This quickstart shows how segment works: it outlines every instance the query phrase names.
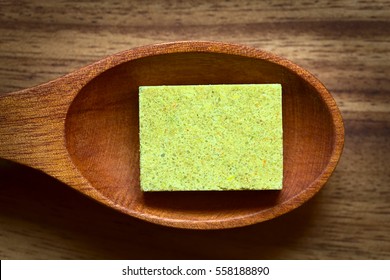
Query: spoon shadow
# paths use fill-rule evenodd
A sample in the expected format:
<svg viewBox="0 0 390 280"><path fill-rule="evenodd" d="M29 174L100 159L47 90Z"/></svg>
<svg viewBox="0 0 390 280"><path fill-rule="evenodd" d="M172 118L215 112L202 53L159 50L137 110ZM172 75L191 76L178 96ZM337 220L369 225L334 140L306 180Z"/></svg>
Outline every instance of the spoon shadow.
<svg viewBox="0 0 390 280"><path fill-rule="evenodd" d="M304 237L306 232L315 219L321 195L317 196L301 207L276 219L242 228L206 231L202 231L164 227L139 220L103 206L81 195L55 179L33 169L15 164L0 162L0 223L3 224L1 231L14 233L7 239L0 233L0 247L7 248L0 252L2 258L13 259L17 258L30 259L287 259L291 257L290 252L296 249L302 250L299 240ZM147 194L147 203L156 203L164 198L171 202L175 201L175 193L162 193L158 194ZM217 200L220 193L189 193L184 196L199 198L205 195L210 195ZM17 240L23 238L28 247L18 247ZM233 200L237 194L233 192L224 194ZM203 206L191 204L189 208L201 210ZM248 191L239 195L245 196L254 195ZM271 192L264 195L276 197L277 193ZM172 210L179 204L184 202L178 202L172 205ZM28 250L32 248L39 250Z"/></svg>

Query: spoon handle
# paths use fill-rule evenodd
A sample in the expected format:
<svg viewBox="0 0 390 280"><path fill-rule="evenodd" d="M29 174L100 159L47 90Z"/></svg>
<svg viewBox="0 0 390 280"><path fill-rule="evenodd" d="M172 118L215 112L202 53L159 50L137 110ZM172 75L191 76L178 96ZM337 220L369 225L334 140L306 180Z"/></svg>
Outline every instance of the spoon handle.
<svg viewBox="0 0 390 280"><path fill-rule="evenodd" d="M42 171L59 179L65 178L59 172L67 172L73 168L67 152L65 140L65 121L68 108L75 94L71 87L71 79L63 77L51 82L20 91L6 94L0 96L0 158L9 160L23 164Z"/></svg>

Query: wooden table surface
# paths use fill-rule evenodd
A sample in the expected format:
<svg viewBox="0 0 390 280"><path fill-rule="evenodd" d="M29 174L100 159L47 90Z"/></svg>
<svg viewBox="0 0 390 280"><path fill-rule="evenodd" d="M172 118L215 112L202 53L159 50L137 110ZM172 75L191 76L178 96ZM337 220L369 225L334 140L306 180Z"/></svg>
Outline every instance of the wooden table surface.
<svg viewBox="0 0 390 280"><path fill-rule="evenodd" d="M147 44L181 40L211 40L240 43L270 51L294 61L317 76L335 97L345 121L346 137L344 152L337 168L327 185L309 202L288 214L267 222L237 229L206 231L183 230L154 225L123 215L94 202L48 176L22 166L0 160L0 259L182 259L372 259L390 259L390 1L346 1L261 1L239 0L207 1L99 1L4 1L0 3L0 94L25 88L51 80L113 53Z"/></svg>

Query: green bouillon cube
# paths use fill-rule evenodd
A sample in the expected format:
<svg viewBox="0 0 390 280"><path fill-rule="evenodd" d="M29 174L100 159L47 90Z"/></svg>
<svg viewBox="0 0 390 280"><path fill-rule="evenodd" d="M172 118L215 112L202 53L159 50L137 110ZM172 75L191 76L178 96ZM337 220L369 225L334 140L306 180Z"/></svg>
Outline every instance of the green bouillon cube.
<svg viewBox="0 0 390 280"><path fill-rule="evenodd" d="M283 173L282 91L280 84L249 84L247 85L197 85L175 86L143 86L139 88L140 148L140 172L141 190L146 191L240 190L278 190L282 189Z"/></svg>

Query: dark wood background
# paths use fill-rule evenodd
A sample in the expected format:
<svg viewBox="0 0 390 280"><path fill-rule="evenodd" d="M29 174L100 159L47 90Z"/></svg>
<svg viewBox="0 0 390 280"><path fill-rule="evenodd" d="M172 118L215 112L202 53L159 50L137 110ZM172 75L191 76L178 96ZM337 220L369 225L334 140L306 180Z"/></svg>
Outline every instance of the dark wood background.
<svg viewBox="0 0 390 280"><path fill-rule="evenodd" d="M239 0L207 1L94 1L1 1L0 3L0 93L18 90L51 80L114 53L141 45L180 40L212 40L240 43L270 51L285 57L306 68L320 79L335 97L345 121L346 137L344 152L336 170L325 188L310 201L298 209L274 220L242 228L212 231L197 231L168 228L147 223L118 213L92 201L53 179L36 171L0 160L0 259L158 259L162 258L243 259L390 259L390 1L369 0L320 1L316 0L294 1L261 1Z"/></svg>

